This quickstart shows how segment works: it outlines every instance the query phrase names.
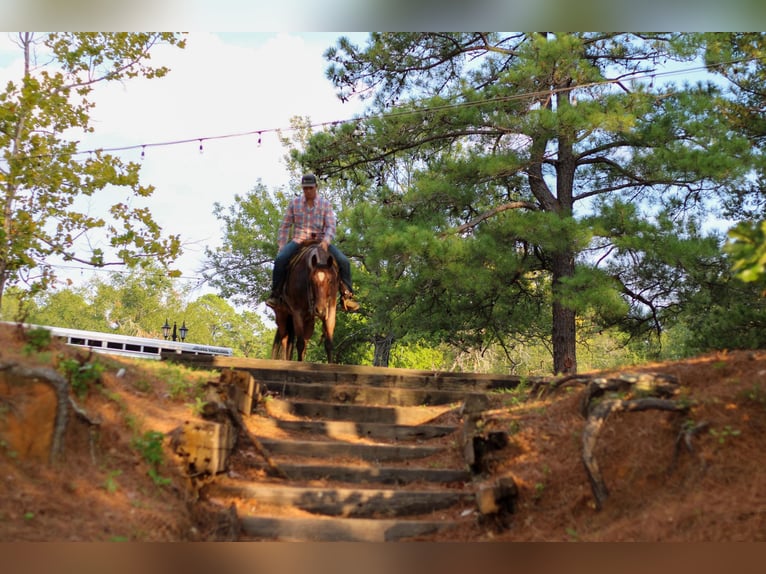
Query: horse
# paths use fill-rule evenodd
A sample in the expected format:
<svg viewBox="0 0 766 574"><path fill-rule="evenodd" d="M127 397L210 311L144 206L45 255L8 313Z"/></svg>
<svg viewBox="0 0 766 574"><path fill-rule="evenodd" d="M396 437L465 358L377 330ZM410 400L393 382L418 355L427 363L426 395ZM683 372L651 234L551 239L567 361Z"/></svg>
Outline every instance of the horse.
<svg viewBox="0 0 766 574"><path fill-rule="evenodd" d="M339 272L337 263L328 250L323 249L318 241L303 246L290 262L287 275L281 289L281 303L275 309L277 328L272 348L272 359L292 360L293 353L297 348L297 361L303 361L305 357L306 347L313 334L316 319L322 320L324 345L328 363L333 363L333 335L336 319L337 296L339 291Z"/></svg>

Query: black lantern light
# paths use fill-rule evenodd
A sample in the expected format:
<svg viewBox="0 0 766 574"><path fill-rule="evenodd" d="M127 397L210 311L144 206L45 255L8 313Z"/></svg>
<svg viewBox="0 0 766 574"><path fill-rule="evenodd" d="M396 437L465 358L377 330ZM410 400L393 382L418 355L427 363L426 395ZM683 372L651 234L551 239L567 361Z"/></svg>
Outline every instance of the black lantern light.
<svg viewBox="0 0 766 574"><path fill-rule="evenodd" d="M185 319L179 329L175 320L173 324L172 329L167 318L162 328L163 338L168 341L169 337L172 341L178 341L180 333L180 340L185 341L187 335L189 330L185 323Z"/></svg>

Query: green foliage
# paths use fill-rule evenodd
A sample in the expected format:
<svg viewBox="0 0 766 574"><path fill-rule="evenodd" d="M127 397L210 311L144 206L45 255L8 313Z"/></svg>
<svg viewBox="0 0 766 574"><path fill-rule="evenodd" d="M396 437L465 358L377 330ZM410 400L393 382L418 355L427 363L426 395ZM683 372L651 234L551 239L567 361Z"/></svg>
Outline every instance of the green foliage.
<svg viewBox="0 0 766 574"><path fill-rule="evenodd" d="M748 283L760 281L762 285L766 283L766 220L758 222L741 222L729 231L729 241L725 247L726 252L731 255L734 261L733 269L737 273L737 277L743 281Z"/></svg>
<svg viewBox="0 0 766 574"><path fill-rule="evenodd" d="M148 474L158 486L169 485L172 481L168 478L162 477L159 473L159 468L162 464L164 459L162 444L164 439L164 434L158 431L147 431L142 435L133 438L132 445L149 465Z"/></svg>
<svg viewBox="0 0 766 574"><path fill-rule="evenodd" d="M167 67L149 65L151 48L159 42L184 47L184 39L172 33L77 33L18 33L17 43L24 57L21 77L7 82L0 93L0 147L5 161L0 166L0 179L3 189L0 205L3 215L0 227L0 301L7 287L24 284L32 296L47 290L55 280L53 264L56 260L75 261L96 266L119 261L132 266L154 260L169 265L181 251L178 236L163 237L162 231L145 208L133 207L130 201L112 204L107 215L94 216L78 208L80 198L93 196L110 187L127 188L129 196L149 197L154 189L139 182L140 166L98 150L85 158L79 158L78 134L92 132L91 111L95 103L88 98L97 84L140 77L155 78L166 75ZM106 238L107 250L93 246L92 233L97 233Z"/></svg>
<svg viewBox="0 0 766 574"><path fill-rule="evenodd" d="M735 437L740 435L741 431L734 429L730 426L726 425L723 429L717 430L713 428L709 429L709 434L716 439L719 444L725 444L726 440L731 437Z"/></svg>
<svg viewBox="0 0 766 574"><path fill-rule="evenodd" d="M526 381L522 380L519 384L512 388L495 390L494 392L503 395L503 402L505 406L513 407L517 407L526 402L529 398L530 387Z"/></svg>
<svg viewBox="0 0 766 574"><path fill-rule="evenodd" d="M27 355L31 355L33 353L38 353L48 348L51 342L51 331L44 328L33 328L25 331L25 336L26 342L23 348L23 352Z"/></svg>
<svg viewBox="0 0 766 574"><path fill-rule="evenodd" d="M167 387L170 398L174 400L182 398L187 398L196 394L200 388L199 382L189 374L189 369L181 365L177 365L169 363L162 363L155 371L155 376L161 380Z"/></svg>
<svg viewBox="0 0 766 574"><path fill-rule="evenodd" d="M115 274L106 281L96 278L80 289L68 289L40 294L29 307L28 318L31 323L155 338L162 338L161 328L167 318L178 318L185 322L189 330L187 342L216 346L231 347L237 356L262 356L266 343L261 337L267 330L261 318L253 312L238 312L229 304L218 296L207 294L192 301L186 301L192 289L172 280L163 269L155 264L123 274Z"/></svg>
<svg viewBox="0 0 766 574"><path fill-rule="evenodd" d="M75 359L62 359L59 364L59 368L67 379L70 386L77 396L81 398L85 397L90 390L93 384L99 380L106 367L97 361L83 363Z"/></svg>
<svg viewBox="0 0 766 574"><path fill-rule="evenodd" d="M759 383L755 383L752 387L748 389L741 392L741 398L747 401L759 404L762 406L766 406L766 389L762 388Z"/></svg>
<svg viewBox="0 0 766 574"><path fill-rule="evenodd" d="M436 347L426 341L421 340L419 341L414 341L408 344L397 344L392 351L389 366L395 368L404 368L426 370L444 370L449 367L452 357L443 346Z"/></svg>
<svg viewBox="0 0 766 574"><path fill-rule="evenodd" d="M713 345L763 346L761 310L745 284L733 281L718 238L702 231L711 216L742 217L757 211L764 195L746 176L763 168L753 150L754 130L735 119L747 113L751 126L764 124L748 110L763 109L761 91L724 85L629 81L639 69L658 70L658 62L692 62L706 50L723 74L735 75L739 86L758 87L766 77L760 59L742 73L725 55L757 54L765 43L763 35L613 34L597 33L373 33L364 47L342 40L327 52L328 74L343 99L363 87L373 114L313 134L305 121L297 119L287 161L295 173L308 167L324 177L322 192L334 202L340 224L337 242L353 261L355 285L365 311L356 317L339 316L335 339L338 361L369 362L390 353L390 365L416 367L430 365L524 374L549 372L551 356L557 371L577 344L577 369L608 368L666 355L679 357ZM224 248L208 253L211 279L223 295L251 305L265 298L276 244L276 232L288 193L283 189L270 191L260 184L233 206L215 208L224 230ZM757 256L762 239L746 240L730 249L735 261ZM321 343L309 347L309 360L324 360ZM260 337L259 356L268 356L269 336ZM630 86L608 81L621 73Z"/></svg>
<svg viewBox="0 0 766 574"><path fill-rule="evenodd" d="M627 91L611 85L602 72L634 74L633 64L651 66L660 60L690 61L701 53L703 37L691 34L652 34L646 35L587 33L474 34L374 33L362 48L343 40L327 52L328 74L343 98L364 86L376 112L371 119L314 136L294 158L319 172L337 176L338 187L353 180L359 202L348 217L352 238L370 275L371 318L375 332L436 336L462 349L483 347L495 342L506 346L517 337L553 345L554 364L560 367L572 347L577 315L586 313L606 327L619 327L634 336L660 330L696 286L687 279L705 265L711 245L693 226L720 204L719 190L742 183L753 159L750 142L721 115L723 91L712 85L633 84Z"/></svg>
<svg viewBox="0 0 766 574"><path fill-rule="evenodd" d="M116 480L117 476L118 477L122 474L122 470L116 470L108 472L106 479L105 477L103 488L110 494L114 493L118 490L119 486Z"/></svg>
<svg viewBox="0 0 766 574"><path fill-rule="evenodd" d="M224 206L216 202L213 213L221 222L224 247L216 250L206 249L207 261L205 275L213 287L217 288L223 297L232 298L235 302L250 305L265 300L271 285L271 272L273 260L277 253L277 231L288 202L288 195L281 190L272 194L260 182L246 195L236 195L234 206Z"/></svg>

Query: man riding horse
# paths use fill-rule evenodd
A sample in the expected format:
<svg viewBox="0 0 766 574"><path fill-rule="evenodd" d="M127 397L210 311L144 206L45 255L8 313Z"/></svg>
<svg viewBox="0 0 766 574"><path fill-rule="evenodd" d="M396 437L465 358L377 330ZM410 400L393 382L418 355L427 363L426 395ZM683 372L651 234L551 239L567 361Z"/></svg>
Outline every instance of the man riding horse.
<svg viewBox="0 0 766 574"><path fill-rule="evenodd" d="M303 195L291 199L279 229L278 238L279 251L274 262L271 293L265 304L275 309L280 304L280 294L290 261L304 243L315 241L319 241L324 249L328 250L338 263L340 274L340 291L343 310L350 312L359 311L359 305L353 298L350 261L332 242L336 232L336 217L331 204L326 198L317 196L318 183L315 175L310 173L302 176L301 183ZM292 237L288 239L292 228Z"/></svg>

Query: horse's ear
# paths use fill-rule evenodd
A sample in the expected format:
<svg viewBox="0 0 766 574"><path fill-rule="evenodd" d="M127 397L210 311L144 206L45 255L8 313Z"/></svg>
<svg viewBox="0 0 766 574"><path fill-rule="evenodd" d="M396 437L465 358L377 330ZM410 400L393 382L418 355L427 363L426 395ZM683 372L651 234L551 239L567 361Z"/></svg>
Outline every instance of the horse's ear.
<svg viewBox="0 0 766 574"><path fill-rule="evenodd" d="M313 268L317 266L318 262L318 257L315 251L312 253L311 262L311 268Z"/></svg>

